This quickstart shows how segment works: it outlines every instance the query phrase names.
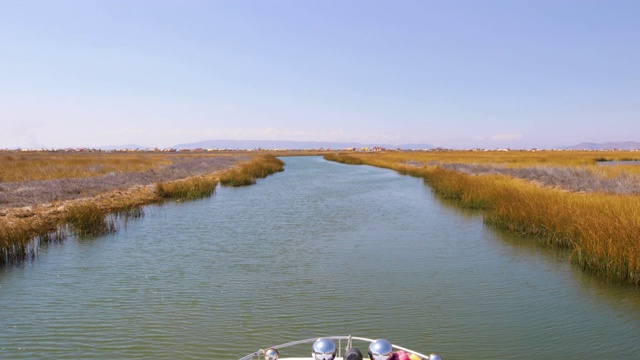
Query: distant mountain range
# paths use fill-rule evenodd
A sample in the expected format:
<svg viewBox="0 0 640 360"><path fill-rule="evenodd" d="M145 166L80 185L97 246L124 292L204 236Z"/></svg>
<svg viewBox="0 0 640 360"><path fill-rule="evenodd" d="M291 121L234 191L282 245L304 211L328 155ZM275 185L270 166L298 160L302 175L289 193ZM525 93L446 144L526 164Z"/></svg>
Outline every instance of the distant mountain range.
<svg viewBox="0 0 640 360"><path fill-rule="evenodd" d="M565 147L561 147L561 149L580 150L608 150L612 149L625 150L633 150L640 149L640 142L628 141L622 142L614 142L596 143L584 142L573 146Z"/></svg>
<svg viewBox="0 0 640 360"><path fill-rule="evenodd" d="M390 149L417 150L426 149L433 149L438 147L433 145L422 143L395 145L375 143L339 142L297 141L252 140L209 140L198 142L174 145L174 149L194 149L198 148L211 149L288 149L292 150L313 149L336 149L359 148L367 148L380 147ZM575 145L558 147L558 149L577 150L607 150L611 149L628 150L633 150L640 149L640 142L629 141L619 142L591 143L585 142Z"/></svg>
<svg viewBox="0 0 640 360"><path fill-rule="evenodd" d="M339 150L351 148L367 148L380 147L388 149L416 150L433 149L438 146L422 143L396 145L375 143L339 142L303 141L248 140L207 140L193 143L178 144L170 148L181 150L200 149L223 149L236 150L259 149L287 149L291 150L318 149L335 149ZM574 150L608 150L612 149L625 150L635 150L640 149L640 142L630 141L624 141L622 142L615 142L595 143L585 142L570 146L558 146L557 149ZM125 144L127 145L101 147L100 149L109 150L139 149L140 150L151 149L151 147L133 144Z"/></svg>
<svg viewBox="0 0 640 360"><path fill-rule="evenodd" d="M376 146L391 149L396 149L398 148L406 150L411 149L430 149L435 147L428 144L408 144L402 145L376 144L365 144L353 142L331 142L309 141L285 141L263 140L209 140L200 142L181 144L177 144L172 148L179 149L195 149L199 148L208 149L285 149L293 150L316 149L336 149L359 148L372 148Z"/></svg>

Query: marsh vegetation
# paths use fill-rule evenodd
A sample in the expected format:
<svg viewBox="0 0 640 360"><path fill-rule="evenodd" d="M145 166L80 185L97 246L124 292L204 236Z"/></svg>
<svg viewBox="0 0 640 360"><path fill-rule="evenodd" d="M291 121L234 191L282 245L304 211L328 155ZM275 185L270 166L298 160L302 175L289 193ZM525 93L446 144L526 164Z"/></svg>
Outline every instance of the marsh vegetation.
<svg viewBox="0 0 640 360"><path fill-rule="evenodd" d="M435 153L361 153L335 154L327 158L356 157L366 164L393 169L401 173L424 178L436 194L446 199L454 199L462 207L481 209L486 223L523 235L532 235L551 246L568 248L572 250L571 260L585 270L610 279L640 285L640 168L623 166L600 167L595 164L602 159L613 160L633 157L633 153L555 152L517 152L513 153L493 152L458 152Z"/></svg>
<svg viewBox="0 0 640 360"><path fill-rule="evenodd" d="M263 178L271 174L285 170L284 169L284 162L273 155L264 155L259 158L259 161L250 161L244 162L235 167L234 168L224 172L220 177L220 184L227 186L242 186L251 185L256 183L256 179Z"/></svg>
<svg viewBox="0 0 640 360"><path fill-rule="evenodd" d="M94 196L117 190L122 191L135 187L151 185L160 182L168 182L195 176L207 175L230 168L239 162L250 160L251 156L242 153L230 154L212 154L142 153L125 153L0 153L0 210L4 209L31 206Z"/></svg>
<svg viewBox="0 0 640 360"><path fill-rule="evenodd" d="M89 153L84 154L46 153L10 153L0 154L1 176L4 181L0 182L0 264L21 261L34 256L38 243L62 240L70 234L82 237L93 236L116 231L118 217L128 218L142 216L142 205L172 200L189 200L211 196L220 181L238 178L244 179L244 183L232 182L235 186L255 183L255 179L283 170L284 164L274 156L247 153L225 154Z"/></svg>
<svg viewBox="0 0 640 360"><path fill-rule="evenodd" d="M457 201L460 206L482 210L486 223L523 235L532 235L551 246L568 248L572 250L571 260L587 271L640 286L640 166L598 166L598 161L617 161L636 158L635 153L615 152L486 152L448 151L436 152L328 153L324 159L355 165L365 164L392 169L404 174L423 178L440 197ZM284 169L284 163L272 154L156 154L152 153L80 154L12 154L0 154L0 176L4 179L0 184L0 263L32 257L33 238L46 242L62 239L70 233L85 237L116 230L116 224L110 216L121 213L124 217L141 215L141 206L169 200L186 200L212 196L218 183L225 186L243 186L253 184L258 179Z"/></svg>

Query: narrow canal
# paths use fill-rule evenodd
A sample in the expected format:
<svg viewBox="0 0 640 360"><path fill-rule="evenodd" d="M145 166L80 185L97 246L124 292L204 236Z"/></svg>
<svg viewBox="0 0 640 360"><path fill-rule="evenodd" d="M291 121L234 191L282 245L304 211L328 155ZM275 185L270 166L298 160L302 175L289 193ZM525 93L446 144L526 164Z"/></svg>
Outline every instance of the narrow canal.
<svg viewBox="0 0 640 360"><path fill-rule="evenodd" d="M639 359L640 349L640 291L635 288L607 283L582 272L565 260L568 254L538 246L534 240L512 237L484 225L480 214L463 211L434 197L420 179L402 176L385 169L331 163L317 157L284 158L287 170L259 181L257 185L241 188L219 188L212 199L147 207L143 218L130 221L115 234L89 239L73 239L41 248L37 260L0 270L0 359L237 359L259 348L299 339L327 335L353 335L386 339L424 353L438 352L446 359L569 359L592 358Z"/></svg>

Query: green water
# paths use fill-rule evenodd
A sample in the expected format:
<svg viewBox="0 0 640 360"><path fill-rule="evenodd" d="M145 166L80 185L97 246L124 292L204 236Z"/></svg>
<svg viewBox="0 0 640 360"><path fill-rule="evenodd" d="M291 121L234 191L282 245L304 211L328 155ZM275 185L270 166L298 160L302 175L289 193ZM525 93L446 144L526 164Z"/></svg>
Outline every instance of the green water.
<svg viewBox="0 0 640 360"><path fill-rule="evenodd" d="M567 254L538 246L532 239L515 238L483 225L481 215L460 210L435 198L420 179L400 176L391 171L364 166L341 165L316 158L285 158L286 170L245 188L219 188L212 199L145 208L145 217L131 221L115 234L93 239L73 239L41 248L35 261L0 270L0 359L237 359L257 349L294 340L326 335L354 335L373 338L381 337L424 353L438 352L446 359L523 359L640 358L640 290L630 287L606 283L575 268L565 258Z"/></svg>

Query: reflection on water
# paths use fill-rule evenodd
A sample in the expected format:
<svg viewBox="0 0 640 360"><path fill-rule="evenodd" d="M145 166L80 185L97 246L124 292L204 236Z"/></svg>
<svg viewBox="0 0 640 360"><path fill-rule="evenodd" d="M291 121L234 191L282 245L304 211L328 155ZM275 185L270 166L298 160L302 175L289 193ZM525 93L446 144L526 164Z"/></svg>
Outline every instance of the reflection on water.
<svg viewBox="0 0 640 360"><path fill-rule="evenodd" d="M640 292L634 288L603 283L575 268L561 251L550 250L529 239L513 237L485 226L479 213L463 211L434 197L421 180L366 166L350 166L326 162L319 158L286 158L287 170L245 188L220 188L213 199L148 207L144 218L131 221L118 233L94 239L69 241L42 249L37 261L0 271L0 358L164 359L183 358L236 359L257 349L297 339L333 334L384 337L413 349L444 354L445 359L521 359L533 356L552 359L611 356L635 360L640 350Z"/></svg>

